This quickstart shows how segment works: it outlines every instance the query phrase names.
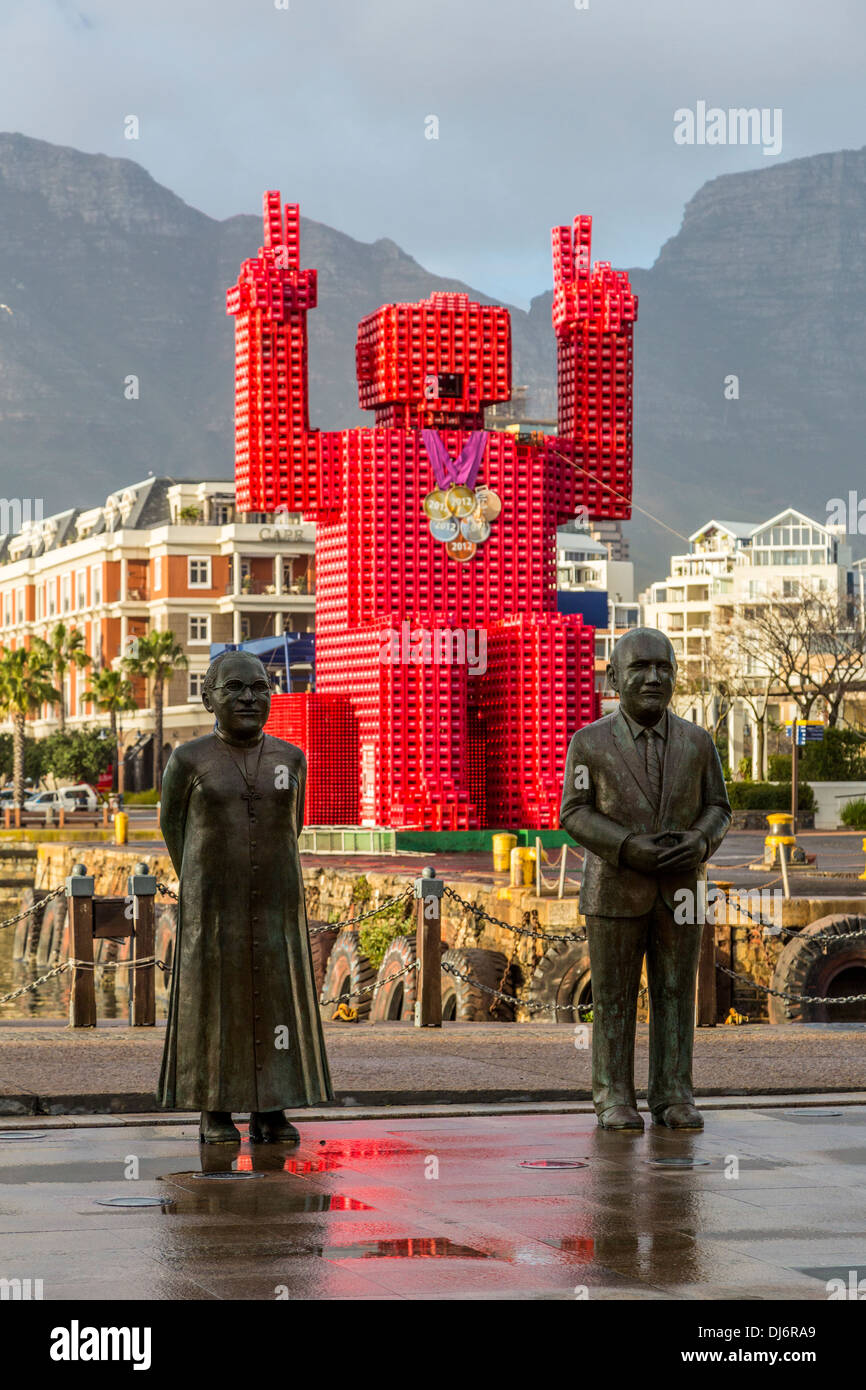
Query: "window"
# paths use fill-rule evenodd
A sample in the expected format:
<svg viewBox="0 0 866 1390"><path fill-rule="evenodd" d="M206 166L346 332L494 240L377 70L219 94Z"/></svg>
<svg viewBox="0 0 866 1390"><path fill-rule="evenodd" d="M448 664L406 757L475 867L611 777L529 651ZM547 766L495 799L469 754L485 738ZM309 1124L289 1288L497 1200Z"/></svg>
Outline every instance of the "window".
<svg viewBox="0 0 866 1390"><path fill-rule="evenodd" d="M188 640L190 644L210 644L210 617L206 614L189 614L189 625Z"/></svg>
<svg viewBox="0 0 866 1390"><path fill-rule="evenodd" d="M210 557L188 557L188 583L190 588L211 588L211 562Z"/></svg>
<svg viewBox="0 0 866 1390"><path fill-rule="evenodd" d="M48 612L49 617L55 616L56 610L56 580L48 580L46 585Z"/></svg>
<svg viewBox="0 0 866 1390"><path fill-rule="evenodd" d="M61 580L61 608L63 613L69 613L71 606L71 576L68 574L64 574Z"/></svg>
<svg viewBox="0 0 866 1390"><path fill-rule="evenodd" d="M155 590L161 590L162 586L162 555L155 555L153 562L153 585Z"/></svg>
<svg viewBox="0 0 866 1390"><path fill-rule="evenodd" d="M42 585L37 585L35 592L35 616L37 621L43 618L44 591Z"/></svg>
<svg viewBox="0 0 866 1390"><path fill-rule="evenodd" d="M92 567L91 580L91 584L92 602L94 606L102 603L102 581L101 565L97 565Z"/></svg>
<svg viewBox="0 0 866 1390"><path fill-rule="evenodd" d="M17 620L17 624L22 624L25 618L24 607L24 588L19 588L16 592Z"/></svg>
<svg viewBox="0 0 866 1390"><path fill-rule="evenodd" d="M189 701L201 699L206 672L203 671L199 672L191 671L189 674Z"/></svg>
<svg viewBox="0 0 866 1390"><path fill-rule="evenodd" d="M80 570L77 574L77 607L80 609L87 607L86 590L86 570Z"/></svg>

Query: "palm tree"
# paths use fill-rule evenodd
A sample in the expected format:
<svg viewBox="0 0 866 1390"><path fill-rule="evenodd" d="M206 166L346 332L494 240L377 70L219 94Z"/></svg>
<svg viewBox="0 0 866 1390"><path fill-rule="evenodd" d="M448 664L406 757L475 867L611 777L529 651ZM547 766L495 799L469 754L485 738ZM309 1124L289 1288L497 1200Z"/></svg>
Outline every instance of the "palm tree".
<svg viewBox="0 0 866 1390"><path fill-rule="evenodd" d="M154 761L154 782L157 789L161 788L163 751L163 718L164 686L174 671L188 668L188 660L171 630L153 632L137 637L136 655L124 658L122 665L131 675L147 678L153 682L153 700L156 747Z"/></svg>
<svg viewBox="0 0 866 1390"><path fill-rule="evenodd" d="M52 652L42 639L36 638L30 646L4 650L0 656L0 709L11 718L13 727L13 777L14 803L19 806L24 804L24 739L27 714L37 713L44 703L56 704L61 697L51 682Z"/></svg>
<svg viewBox="0 0 866 1390"><path fill-rule="evenodd" d="M51 654L52 669L58 685L59 726L61 730L65 730L66 716L64 684L65 675L70 666L82 668L90 664L92 659L87 653L84 646L84 634L81 630L68 627L64 622L58 622L53 628L47 644Z"/></svg>
<svg viewBox="0 0 866 1390"><path fill-rule="evenodd" d="M85 695L100 710L109 714L111 737L115 750L115 788L123 791L122 763L120 745L119 714L138 709L130 682L120 669L105 668L91 674L90 687Z"/></svg>

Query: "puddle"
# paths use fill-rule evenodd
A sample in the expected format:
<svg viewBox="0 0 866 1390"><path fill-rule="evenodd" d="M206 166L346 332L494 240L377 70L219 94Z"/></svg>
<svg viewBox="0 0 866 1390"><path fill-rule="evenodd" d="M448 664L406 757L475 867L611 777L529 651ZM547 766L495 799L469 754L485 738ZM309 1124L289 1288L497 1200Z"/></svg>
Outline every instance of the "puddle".
<svg viewBox="0 0 866 1390"><path fill-rule="evenodd" d="M686 1170L704 1166L710 1166L712 1160L688 1156L672 1156L645 1160L648 1166L655 1168L659 1168L679 1170Z"/></svg>
<svg viewBox="0 0 866 1390"><path fill-rule="evenodd" d="M588 1161L579 1159L544 1159L540 1160L525 1160L520 1162L519 1167L530 1169L567 1170L584 1168L588 1167Z"/></svg>
<svg viewBox="0 0 866 1390"><path fill-rule="evenodd" d="M95 1199L95 1204L106 1207L119 1208L149 1208L158 1207L164 1209L170 1204L171 1199L164 1197L119 1197L104 1199Z"/></svg>
<svg viewBox="0 0 866 1390"><path fill-rule="evenodd" d="M86 1184L112 1182L122 1178L130 1182L138 1180L157 1180L171 1175L166 1172L169 1161L143 1157L138 1160L138 1169L134 1178L127 1178L125 1172L128 1161L126 1157L119 1157L111 1161L58 1161L52 1164L41 1164L23 1163L14 1167L0 1164L0 1186L23 1185L45 1183L82 1185Z"/></svg>
<svg viewBox="0 0 866 1390"><path fill-rule="evenodd" d="M789 1121L800 1122L815 1120L835 1118L842 1118L844 1113L841 1109L813 1109L789 1110L776 1110L765 1112L770 1118L781 1118ZM858 1119L862 1124L862 1115Z"/></svg>
<svg viewBox="0 0 866 1390"><path fill-rule="evenodd" d="M446 1237L418 1237L412 1238L386 1239L358 1242L351 1245L326 1247L324 1251L325 1257L333 1260L355 1258L434 1259L489 1259L493 1257L490 1253L456 1243Z"/></svg>

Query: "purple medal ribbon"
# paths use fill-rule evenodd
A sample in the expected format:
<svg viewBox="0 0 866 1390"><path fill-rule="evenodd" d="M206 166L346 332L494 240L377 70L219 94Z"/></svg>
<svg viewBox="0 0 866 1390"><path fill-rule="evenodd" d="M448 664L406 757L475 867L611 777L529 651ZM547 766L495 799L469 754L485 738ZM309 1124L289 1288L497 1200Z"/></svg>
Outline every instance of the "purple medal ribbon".
<svg viewBox="0 0 866 1390"><path fill-rule="evenodd" d="M457 460L453 461L437 430L428 428L421 432L438 488L446 490L455 485L474 487L486 446L488 435L486 430L474 431L464 446Z"/></svg>

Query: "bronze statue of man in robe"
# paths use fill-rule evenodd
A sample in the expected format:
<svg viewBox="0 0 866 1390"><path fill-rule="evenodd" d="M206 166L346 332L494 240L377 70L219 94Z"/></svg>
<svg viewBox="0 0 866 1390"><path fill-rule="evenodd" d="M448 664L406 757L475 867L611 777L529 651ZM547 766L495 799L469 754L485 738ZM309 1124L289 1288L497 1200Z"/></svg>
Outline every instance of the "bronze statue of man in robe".
<svg viewBox="0 0 866 1390"><path fill-rule="evenodd" d="M215 732L178 746L169 759L162 784L160 825L179 881L177 932L167 1031L158 1091L159 1104L166 1109L201 1109L200 1142L239 1142L231 1112L250 1113L249 1133L252 1141L289 1142L299 1138L283 1109L314 1105L333 1098L317 999L298 846L303 821L307 762L300 748L262 732L270 710L270 686L263 663L248 653L230 650L212 661L203 685L202 703L216 718Z"/></svg>

